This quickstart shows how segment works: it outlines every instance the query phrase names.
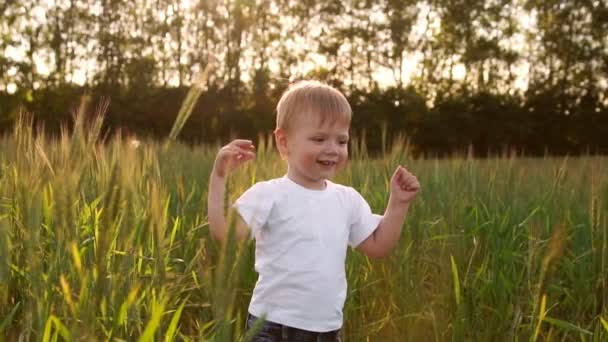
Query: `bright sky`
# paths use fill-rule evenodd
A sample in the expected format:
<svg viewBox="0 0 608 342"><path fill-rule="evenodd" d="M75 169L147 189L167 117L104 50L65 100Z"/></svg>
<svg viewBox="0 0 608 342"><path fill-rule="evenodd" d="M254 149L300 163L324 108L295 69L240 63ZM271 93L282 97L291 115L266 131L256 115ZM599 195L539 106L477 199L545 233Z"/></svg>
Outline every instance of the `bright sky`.
<svg viewBox="0 0 608 342"><path fill-rule="evenodd" d="M439 30L439 19L431 12L429 23L425 22L430 7L421 4L418 20L413 29L413 39L421 38L424 33L426 25L430 25L427 35L432 35L434 31ZM423 57L421 52L416 51L405 54L405 62L401 71L401 76L406 84L410 80L412 75L417 71L419 63ZM80 84L84 84L89 76L93 73L97 65L94 57L80 63L71 77L73 82ZM396 83L396 76L394 71L382 66L378 66L373 73L374 79L382 86L389 86ZM51 55L34 54L35 67L38 74L45 76L49 74L54 63ZM529 65L525 62L520 62L514 69L517 78L514 85L521 90L527 88ZM9 46L4 51L5 56L17 61L26 60L27 41L23 38L19 47ZM35 20L42 22L46 20L46 9L55 6L55 0L48 0L34 7L30 13ZM300 71L304 73L313 69L318 65L323 65L327 62L324 56L317 54L310 54L308 62L300 67ZM534 16L523 12L515 17L524 31L534 28L536 24ZM520 33L507 42L503 42L521 53L525 53L526 46L524 34ZM451 72L454 79L463 79L467 71L463 64L457 63ZM182 0L183 7L188 8L192 6L191 0ZM16 91L16 84L8 84L7 91L12 92ZM271 62L270 67L272 71L277 71L279 65ZM378 13L374 20L382 20L384 13ZM17 69L9 69L8 76L14 75ZM243 72L244 81L248 81L249 73ZM170 83L177 84L177 79ZM446 71L444 77L448 76Z"/></svg>

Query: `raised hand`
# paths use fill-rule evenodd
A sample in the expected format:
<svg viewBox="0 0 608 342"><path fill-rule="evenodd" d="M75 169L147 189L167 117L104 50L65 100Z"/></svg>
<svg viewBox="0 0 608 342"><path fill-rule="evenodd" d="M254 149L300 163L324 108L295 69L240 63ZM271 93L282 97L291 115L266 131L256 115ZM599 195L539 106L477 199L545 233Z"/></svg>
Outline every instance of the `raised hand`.
<svg viewBox="0 0 608 342"><path fill-rule="evenodd" d="M396 169L391 178L390 185L391 198L400 202L405 203L410 203L416 196L420 190L420 185L416 177L405 168L399 165Z"/></svg>
<svg viewBox="0 0 608 342"><path fill-rule="evenodd" d="M218 153L215 160L213 171L216 175L223 178L230 174L235 169L247 161L255 158L255 148L251 140L236 139L221 148Z"/></svg>

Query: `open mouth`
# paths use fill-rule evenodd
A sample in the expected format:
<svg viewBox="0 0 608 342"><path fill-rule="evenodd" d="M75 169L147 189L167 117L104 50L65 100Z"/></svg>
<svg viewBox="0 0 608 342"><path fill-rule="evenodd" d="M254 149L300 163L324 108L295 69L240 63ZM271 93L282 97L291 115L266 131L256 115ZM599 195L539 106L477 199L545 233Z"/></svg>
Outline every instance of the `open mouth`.
<svg viewBox="0 0 608 342"><path fill-rule="evenodd" d="M336 164L336 162L334 161L318 161L318 163L320 163L322 165L328 167L337 165Z"/></svg>

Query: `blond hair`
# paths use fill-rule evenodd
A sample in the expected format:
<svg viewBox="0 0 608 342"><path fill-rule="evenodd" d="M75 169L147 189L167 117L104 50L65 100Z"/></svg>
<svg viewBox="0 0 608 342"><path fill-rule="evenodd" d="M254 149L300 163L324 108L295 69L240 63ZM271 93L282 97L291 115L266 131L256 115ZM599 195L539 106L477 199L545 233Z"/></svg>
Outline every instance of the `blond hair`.
<svg viewBox="0 0 608 342"><path fill-rule="evenodd" d="M350 105L344 95L336 89L326 84L316 81L301 81L291 85L283 94L277 106L277 112L276 127L285 130L289 129L290 124L296 116L305 115L313 115L320 119L321 126L328 120L332 124L338 121L350 123L352 115L352 110Z"/></svg>

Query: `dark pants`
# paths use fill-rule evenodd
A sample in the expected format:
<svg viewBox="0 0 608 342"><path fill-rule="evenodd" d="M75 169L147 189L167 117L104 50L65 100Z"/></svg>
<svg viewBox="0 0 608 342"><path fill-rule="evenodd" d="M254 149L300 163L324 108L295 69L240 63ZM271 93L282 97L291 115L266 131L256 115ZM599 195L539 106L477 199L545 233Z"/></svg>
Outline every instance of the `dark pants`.
<svg viewBox="0 0 608 342"><path fill-rule="evenodd" d="M252 342L340 342L341 340L339 334L340 330L320 333L295 328L286 326L275 322L265 321L260 332L253 338ZM249 313L246 326L247 330L251 329L255 322L259 319Z"/></svg>

